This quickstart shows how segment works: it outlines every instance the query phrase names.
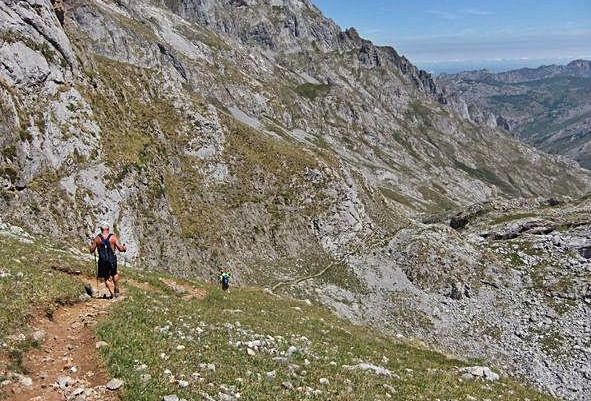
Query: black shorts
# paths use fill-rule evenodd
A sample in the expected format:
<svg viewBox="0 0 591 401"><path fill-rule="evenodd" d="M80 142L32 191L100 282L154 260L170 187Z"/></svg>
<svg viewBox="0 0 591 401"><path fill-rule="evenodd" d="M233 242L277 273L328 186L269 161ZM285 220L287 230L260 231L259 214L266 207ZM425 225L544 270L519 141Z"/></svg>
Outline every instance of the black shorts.
<svg viewBox="0 0 591 401"><path fill-rule="evenodd" d="M116 260L112 262L101 260L99 260L98 265L98 278L102 278L107 279L116 275L117 273L117 262Z"/></svg>

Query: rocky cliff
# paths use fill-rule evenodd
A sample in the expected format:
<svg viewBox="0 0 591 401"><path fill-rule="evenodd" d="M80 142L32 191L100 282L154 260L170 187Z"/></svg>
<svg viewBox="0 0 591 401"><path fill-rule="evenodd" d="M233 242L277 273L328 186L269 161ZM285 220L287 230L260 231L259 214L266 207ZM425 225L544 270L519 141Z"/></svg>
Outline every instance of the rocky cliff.
<svg viewBox="0 0 591 401"><path fill-rule="evenodd" d="M455 98L464 110L466 118L499 126L512 133L520 139L550 153L564 155L578 161L584 168L591 168L590 129L591 125L590 114L591 108L589 94L591 87L591 61L575 60L566 65L557 65L543 66L536 69L527 68L494 74L485 70L438 76L438 82L447 92L448 96Z"/></svg>
<svg viewBox="0 0 591 401"><path fill-rule="evenodd" d="M495 309L497 296L506 303L521 287L512 281L504 294L478 283L502 271L501 277L516 275L502 258L489 259L471 233L467 237L442 224L422 224L421 217L494 198L578 196L589 190L590 176L572 163L536 151L489 126L474 124L457 113L428 74L419 70L392 48L375 46L351 29L344 32L307 0L149 1L145 0L7 1L0 4L0 68L2 219L40 235L60 230L64 242L83 243L99 219L109 219L130 247L129 260L148 268L167 270L178 275L207 277L221 266L230 265L238 280L314 297L355 321L372 322L387 331L404 330L461 353L495 358L511 372L522 374L548 391L578 399L589 388L579 364L589 360L571 325L562 337L582 348L563 363L526 341L501 341L513 331L512 321L499 326L507 310ZM499 337L457 337L478 311L488 327L501 327ZM583 323L590 322L584 294L577 289L576 310ZM449 294L470 293L470 309ZM532 356L541 363L533 373L523 364ZM529 327L528 320L519 318L519 327ZM584 264L576 258L577 275Z"/></svg>

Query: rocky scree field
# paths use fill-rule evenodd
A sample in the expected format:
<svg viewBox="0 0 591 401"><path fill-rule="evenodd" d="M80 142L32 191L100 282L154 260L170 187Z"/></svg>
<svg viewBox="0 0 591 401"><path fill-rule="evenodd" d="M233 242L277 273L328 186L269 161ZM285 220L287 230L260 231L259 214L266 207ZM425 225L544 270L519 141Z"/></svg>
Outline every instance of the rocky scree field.
<svg viewBox="0 0 591 401"><path fill-rule="evenodd" d="M379 47L360 37L354 29L342 30L308 1L86 1L10 0L0 3L0 131L0 215L2 220L38 236L57 229L68 243L85 243L99 219L108 219L130 248L128 260L143 268L186 278L209 278L222 266L230 266L237 282L274 288L273 292L309 298L329 306L342 316L390 334L417 336L443 349L465 356L485 357L558 396L581 400L589 389L585 364L589 349L573 327L552 319L546 324L578 348L558 359L533 342L507 339L540 323L521 316L527 308L517 270L489 249L489 241L469 229L459 232L443 221L422 222L424 217L494 199L579 197L589 190L589 174L570 161L538 152L489 125L466 119L425 72L419 70L392 48ZM585 263L566 247L547 251L563 263L576 263L574 273L584 275ZM579 294L570 318L588 328L588 305ZM547 299L543 287L533 286L530 297L537 302ZM508 283L507 287L484 285L491 277ZM576 237L584 240L589 225L582 224ZM507 309L520 317L507 320ZM548 309L540 302L539 316Z"/></svg>

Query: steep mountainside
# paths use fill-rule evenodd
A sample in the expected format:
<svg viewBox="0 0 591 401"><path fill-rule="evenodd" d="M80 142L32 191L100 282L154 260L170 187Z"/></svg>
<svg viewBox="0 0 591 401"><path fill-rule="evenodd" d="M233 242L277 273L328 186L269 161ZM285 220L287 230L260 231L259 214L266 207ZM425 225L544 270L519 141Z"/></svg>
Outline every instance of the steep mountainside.
<svg viewBox="0 0 591 401"><path fill-rule="evenodd" d="M509 372L521 374L547 391L579 400L589 388L583 367L590 358L574 327L548 322L574 350L567 356L553 355L533 342L513 339L515 327L526 330L534 324L525 319L501 325L506 310L496 304L520 293L522 282L509 281L502 294L478 283L500 273L500 280L517 274L502 258L494 257L473 233L461 234L443 224L422 224L420 217L496 198L577 196L589 190L590 176L573 163L535 151L490 126L475 124L458 113L430 77L388 47L376 47L351 29L343 32L307 0L166 0L71 0L8 0L0 3L0 126L1 218L34 234L59 232L64 242L85 242L98 219L109 219L130 247L129 258L143 266L186 276L208 276L222 266L230 266L239 282L248 282L311 297L336 308L343 316L393 332L403 330L465 355L497 359ZM500 335L463 337L479 307L484 327L499 327ZM586 290L575 286L574 309L584 324L589 322ZM584 260L573 255L580 243L559 248L578 276L585 272ZM467 284L471 288L468 306L449 297ZM534 287L532 299L545 300L545 292ZM533 358L540 363L532 368L525 363ZM540 314L549 307L541 302Z"/></svg>
<svg viewBox="0 0 591 401"><path fill-rule="evenodd" d="M468 103L476 106L477 114L487 111L493 113L498 123L521 139L547 152L564 155L575 159L584 167L591 168L591 94L591 61L576 60L565 66L559 65L544 66L536 69L522 69L495 74L487 71L475 71L439 76L438 81L452 97L460 97Z"/></svg>

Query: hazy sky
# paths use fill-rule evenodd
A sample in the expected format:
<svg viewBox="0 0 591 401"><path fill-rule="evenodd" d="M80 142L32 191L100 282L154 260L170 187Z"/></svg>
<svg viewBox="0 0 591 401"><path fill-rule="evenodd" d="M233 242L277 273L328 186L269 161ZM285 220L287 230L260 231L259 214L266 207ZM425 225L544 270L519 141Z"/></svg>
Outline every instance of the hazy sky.
<svg viewBox="0 0 591 401"><path fill-rule="evenodd" d="M485 1L455 0L312 0L325 14L343 27L355 26L361 35L378 43L391 45L419 65L479 62L494 63L500 60L526 60L541 61L580 58L591 58L591 0L507 0Z"/></svg>

